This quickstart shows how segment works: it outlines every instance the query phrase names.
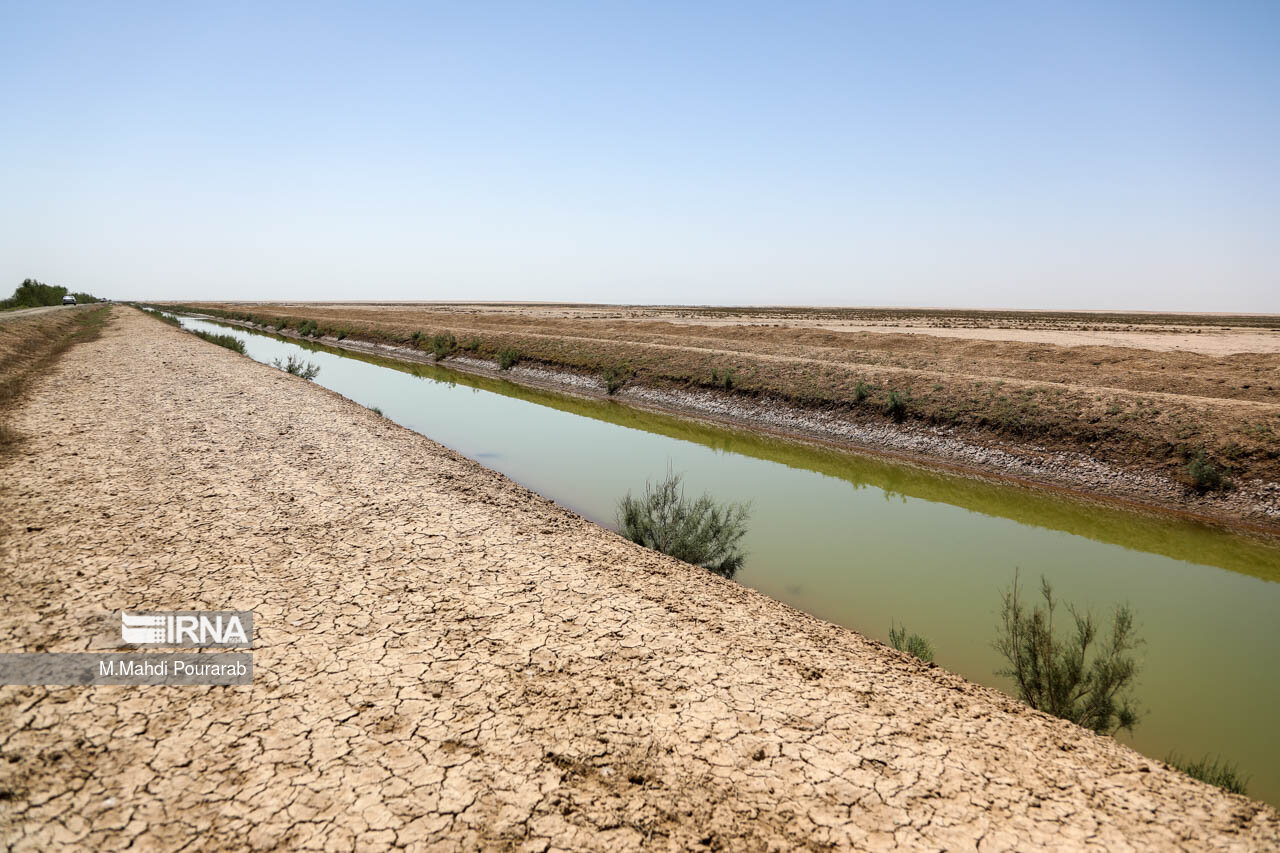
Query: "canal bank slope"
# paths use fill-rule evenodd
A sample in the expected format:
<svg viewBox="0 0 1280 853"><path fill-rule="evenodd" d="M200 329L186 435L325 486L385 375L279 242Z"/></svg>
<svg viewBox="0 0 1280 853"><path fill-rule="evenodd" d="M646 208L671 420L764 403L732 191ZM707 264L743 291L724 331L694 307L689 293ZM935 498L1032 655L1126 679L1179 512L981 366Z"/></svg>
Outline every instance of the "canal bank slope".
<svg viewBox="0 0 1280 853"><path fill-rule="evenodd" d="M0 838L19 848L179 848L197 838L212 848L562 847L575 849L844 847L1265 848L1280 846L1280 818L1273 809L1195 782L1143 756L710 574L637 548L507 480L336 395L117 306L101 338L69 351L14 415L13 427L40 437L0 464L0 644L4 651L80 651L89 648L99 614L128 609L252 609L255 613L255 684L236 688L0 688Z"/></svg>

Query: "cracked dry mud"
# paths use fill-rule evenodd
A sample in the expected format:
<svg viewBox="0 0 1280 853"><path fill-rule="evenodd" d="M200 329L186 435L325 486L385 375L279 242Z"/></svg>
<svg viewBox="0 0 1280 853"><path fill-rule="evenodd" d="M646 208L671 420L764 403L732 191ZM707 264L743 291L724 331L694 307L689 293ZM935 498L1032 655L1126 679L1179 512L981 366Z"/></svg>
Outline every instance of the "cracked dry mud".
<svg viewBox="0 0 1280 853"><path fill-rule="evenodd" d="M0 646L4 651L81 651L101 613L131 609L252 609L255 613L255 684L242 687L0 687L0 837L15 849L608 849L958 848L1255 849L1280 846L1280 821L1274 809L1193 781L1128 749L694 568L641 549L467 460L328 391L118 307L101 339L75 347L33 389L13 425L35 437L3 463Z"/></svg>

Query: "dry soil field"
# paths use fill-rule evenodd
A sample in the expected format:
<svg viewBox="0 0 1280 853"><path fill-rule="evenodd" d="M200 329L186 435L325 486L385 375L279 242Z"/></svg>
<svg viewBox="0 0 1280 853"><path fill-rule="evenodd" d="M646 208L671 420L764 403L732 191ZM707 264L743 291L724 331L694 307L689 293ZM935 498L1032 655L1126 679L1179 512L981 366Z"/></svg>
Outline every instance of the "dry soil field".
<svg viewBox="0 0 1280 853"><path fill-rule="evenodd" d="M621 397L693 414L726 416L744 422L1036 480L1280 530L1280 317L1248 316L860 309L750 309L518 304L417 304L203 303L195 307L218 316L349 345L358 341L431 354L434 336L451 335L440 354L462 365L508 353L577 389L609 371L626 382Z"/></svg>
<svg viewBox="0 0 1280 853"><path fill-rule="evenodd" d="M1280 818L1272 808L1204 785L1126 748L695 568L639 548L344 398L118 306L100 338L76 345L29 386L10 416L13 429L32 438L0 461L0 645L6 651L86 651L103 614L129 609L253 609L255 616L255 684L241 687L0 687L0 843L17 850L362 849L1069 849L1262 849L1280 846Z"/></svg>

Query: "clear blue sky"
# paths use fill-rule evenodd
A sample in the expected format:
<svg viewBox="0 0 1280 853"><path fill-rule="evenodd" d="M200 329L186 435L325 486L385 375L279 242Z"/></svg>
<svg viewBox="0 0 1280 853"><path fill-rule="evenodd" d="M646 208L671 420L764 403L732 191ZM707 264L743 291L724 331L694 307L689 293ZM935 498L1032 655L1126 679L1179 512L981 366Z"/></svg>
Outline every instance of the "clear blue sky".
<svg viewBox="0 0 1280 853"><path fill-rule="evenodd" d="M134 3L8 3L0 5L0 289L29 276L120 298L453 298L712 303L789 303L1280 311L1280 2L736 3Z"/></svg>

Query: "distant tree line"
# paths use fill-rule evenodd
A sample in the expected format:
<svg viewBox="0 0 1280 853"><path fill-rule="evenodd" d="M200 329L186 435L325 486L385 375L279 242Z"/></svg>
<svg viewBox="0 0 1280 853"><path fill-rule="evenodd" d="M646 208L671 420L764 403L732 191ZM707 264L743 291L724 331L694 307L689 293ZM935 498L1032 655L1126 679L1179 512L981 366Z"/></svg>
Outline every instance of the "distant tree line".
<svg viewBox="0 0 1280 853"><path fill-rule="evenodd" d="M69 291L65 287L45 284L33 279L26 279L16 289L10 298L0 301L0 310L60 305ZM71 294L80 303L91 303L101 301L89 293L77 292Z"/></svg>

